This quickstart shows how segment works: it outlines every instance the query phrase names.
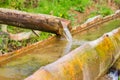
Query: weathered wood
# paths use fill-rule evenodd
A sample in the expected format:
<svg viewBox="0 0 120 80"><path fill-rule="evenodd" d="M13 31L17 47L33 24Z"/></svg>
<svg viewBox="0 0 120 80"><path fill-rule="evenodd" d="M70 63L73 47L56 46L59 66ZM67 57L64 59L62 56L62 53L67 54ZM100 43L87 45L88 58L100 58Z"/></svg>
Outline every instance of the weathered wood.
<svg viewBox="0 0 120 80"><path fill-rule="evenodd" d="M61 26L61 22L62 22L67 26L69 27L70 25L70 21L68 21L68 20L53 16L49 15L41 14L37 14L29 13L21 11L8 9L2 8L0 8L0 24L6 24L18 27L31 29L35 30L46 31L44 32L49 32L62 35L63 26Z"/></svg>

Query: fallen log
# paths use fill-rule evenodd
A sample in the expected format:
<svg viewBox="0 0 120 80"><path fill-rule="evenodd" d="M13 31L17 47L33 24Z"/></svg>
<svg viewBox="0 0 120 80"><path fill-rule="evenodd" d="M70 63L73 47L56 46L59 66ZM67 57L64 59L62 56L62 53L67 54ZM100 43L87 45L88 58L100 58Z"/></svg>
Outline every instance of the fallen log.
<svg viewBox="0 0 120 80"><path fill-rule="evenodd" d="M37 14L29 13L21 11L8 9L2 8L0 8L0 24L5 24L14 26L24 28L30 29L43 31L48 32L54 33L56 34L63 35L63 26L60 24L62 23L70 28L70 21L68 21L68 20L53 16L49 15L41 14Z"/></svg>

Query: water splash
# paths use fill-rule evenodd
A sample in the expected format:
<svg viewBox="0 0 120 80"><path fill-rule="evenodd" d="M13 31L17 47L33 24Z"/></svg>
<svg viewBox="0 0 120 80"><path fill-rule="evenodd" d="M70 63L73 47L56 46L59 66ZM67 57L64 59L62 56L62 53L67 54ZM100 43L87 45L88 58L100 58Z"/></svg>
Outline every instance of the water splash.
<svg viewBox="0 0 120 80"><path fill-rule="evenodd" d="M118 70L114 70L112 71L107 75L113 79L111 80L118 80Z"/></svg>
<svg viewBox="0 0 120 80"><path fill-rule="evenodd" d="M72 37L72 36L67 26L62 22L61 23L63 27L63 34L66 39L67 39L68 43L66 45L65 52L64 50L64 55L70 52L70 51L72 47L72 42L73 44L72 40L73 42Z"/></svg>
<svg viewBox="0 0 120 80"><path fill-rule="evenodd" d="M74 45L75 47L76 48L85 43L87 41L84 41L80 40L82 41L77 40L73 40L72 36L69 30L67 25L65 25L62 21L61 24L63 28L63 34L66 39L67 39L68 43L67 42L64 52L63 56L64 55L68 53L72 50L73 50Z"/></svg>
<svg viewBox="0 0 120 80"><path fill-rule="evenodd" d="M62 22L61 21L61 25L63 28L63 34L67 40L68 42L72 42L72 36L69 30L67 25L66 25Z"/></svg>
<svg viewBox="0 0 120 80"><path fill-rule="evenodd" d="M63 34L69 42L72 42L72 36L68 28L67 27L63 27L64 33Z"/></svg>
<svg viewBox="0 0 120 80"><path fill-rule="evenodd" d="M64 54L62 55L64 55L70 52L72 47L72 42L68 42L66 45L64 52Z"/></svg>
<svg viewBox="0 0 120 80"><path fill-rule="evenodd" d="M73 39L72 41L67 43L64 51L64 55L68 53L74 49L82 45L87 42L89 41L81 40Z"/></svg>

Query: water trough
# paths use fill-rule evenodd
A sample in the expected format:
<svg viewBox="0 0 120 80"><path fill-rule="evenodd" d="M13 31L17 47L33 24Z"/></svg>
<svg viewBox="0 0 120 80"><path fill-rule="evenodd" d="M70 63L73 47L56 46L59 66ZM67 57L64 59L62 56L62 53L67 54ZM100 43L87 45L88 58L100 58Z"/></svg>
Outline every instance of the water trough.
<svg viewBox="0 0 120 80"><path fill-rule="evenodd" d="M16 51L0 56L0 66L1 64L0 71L0 79L5 80L23 80L25 77L26 79L25 80L93 80L99 78L99 76L103 75L112 65L115 62L119 55L120 54L115 52L119 52L119 33L120 35L119 29L117 29L112 32L103 36L103 37L99 38L101 39L95 40L97 38L90 39L96 41L90 42L89 42L76 49L68 54L64 56L64 52L66 48L67 41L63 40L59 40L61 39L56 36L53 36L48 39L44 41L38 42L36 43ZM92 32L90 31L96 32L95 30L97 30L101 28L100 24L108 25L105 23L109 21L119 22L120 13L115 13L115 14L108 16L104 18L100 18L90 22L86 24L83 24L72 31L71 30L74 39L77 39L78 41L83 39L88 40L89 40L85 35L89 33L89 37L90 35L89 31ZM93 45L93 42L95 42L97 41L99 42L95 45ZM116 24L118 25L114 25L115 27L119 27L119 23ZM104 32L103 30L103 33L100 34L96 37L100 37ZM32 74L34 71L35 73L32 76L28 77L28 76ZM107 31L105 32L111 31L112 29L112 28ZM41 66L46 66L41 68L40 68ZM107 49L102 48L103 46ZM73 44L74 42L76 40L73 40ZM101 31L97 32L98 34ZM71 50L74 48L74 44L73 47ZM35 72L38 69L39 69L37 72ZM79 46L81 45L77 45L77 47ZM55 60L60 59L57 61ZM111 53L108 52L112 51L111 52ZM92 71L92 76L91 74ZM83 34L83 38L82 36ZM100 51L99 49L100 47Z"/></svg>

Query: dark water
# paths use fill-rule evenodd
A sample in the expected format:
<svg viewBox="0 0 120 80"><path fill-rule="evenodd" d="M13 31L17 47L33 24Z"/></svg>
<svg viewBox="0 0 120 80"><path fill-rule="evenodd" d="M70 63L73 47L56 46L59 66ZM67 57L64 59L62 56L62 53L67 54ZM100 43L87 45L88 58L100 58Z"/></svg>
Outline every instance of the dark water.
<svg viewBox="0 0 120 80"><path fill-rule="evenodd" d="M6 64L2 65L0 68L0 80L22 80L28 76L30 75L37 70L42 66L46 65L53 62L62 56L66 54L72 50L78 47L88 41L95 40L95 39L100 37L101 36L105 33L110 31L120 26L120 20L113 20L115 21L111 21L108 23L104 23L106 24L96 26L89 30L81 33L79 33L74 36L73 37L72 44L71 42L67 42L66 40L57 39L50 43L49 45L44 45L41 49L40 46L37 46L35 49L23 52L22 54L26 54L24 56L18 57L14 59Z"/></svg>
<svg viewBox="0 0 120 80"><path fill-rule="evenodd" d="M108 73L100 78L99 80L119 80L119 71L114 68L110 68L112 69L109 69Z"/></svg>

